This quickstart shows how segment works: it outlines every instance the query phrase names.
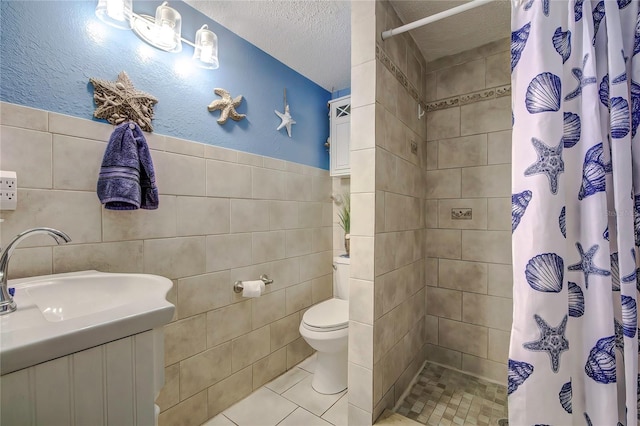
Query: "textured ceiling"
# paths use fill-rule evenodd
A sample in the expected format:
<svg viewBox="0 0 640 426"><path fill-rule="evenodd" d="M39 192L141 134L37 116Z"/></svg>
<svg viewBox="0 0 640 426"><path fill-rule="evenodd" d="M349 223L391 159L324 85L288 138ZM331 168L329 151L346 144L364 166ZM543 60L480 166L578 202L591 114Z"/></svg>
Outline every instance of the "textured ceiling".
<svg viewBox="0 0 640 426"><path fill-rule="evenodd" d="M350 19L351 9L349 1L319 0L185 0L193 7L329 91L350 87ZM510 2L506 0L497 1L409 32L420 48L427 62L463 51L510 36ZM456 6L466 2L459 0L390 0L403 22L408 23Z"/></svg>
<svg viewBox="0 0 640 426"><path fill-rule="evenodd" d="M351 9L349 1L296 0L271 0L249 1L227 0L222 1L186 0L187 3L238 35L329 91L350 87L350 14Z"/></svg>
<svg viewBox="0 0 640 426"><path fill-rule="evenodd" d="M510 36L510 2L506 0L499 0L410 31L409 33L416 42L427 62L446 56L451 55L489 43ZM417 1L394 0L390 1L403 23L409 23L465 3L467 1L449 0L421 0Z"/></svg>

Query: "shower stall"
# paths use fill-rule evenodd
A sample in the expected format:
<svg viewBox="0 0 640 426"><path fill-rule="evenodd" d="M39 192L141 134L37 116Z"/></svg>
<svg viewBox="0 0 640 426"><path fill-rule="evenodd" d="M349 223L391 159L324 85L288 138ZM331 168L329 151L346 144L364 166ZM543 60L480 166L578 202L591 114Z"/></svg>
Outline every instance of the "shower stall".
<svg viewBox="0 0 640 426"><path fill-rule="evenodd" d="M428 62L409 32L388 37L388 30L402 26L398 3L383 2L352 2L352 109L351 128L352 282L350 328L349 357L349 425L376 421L386 409L394 409L425 424L453 422L450 405L457 401L457 414L464 422L474 416L478 422L505 419L508 348L512 317L512 288L510 205L511 122L509 29L507 24L502 39ZM420 395L410 393L413 381L426 390ZM457 393L466 383L470 391Z"/></svg>

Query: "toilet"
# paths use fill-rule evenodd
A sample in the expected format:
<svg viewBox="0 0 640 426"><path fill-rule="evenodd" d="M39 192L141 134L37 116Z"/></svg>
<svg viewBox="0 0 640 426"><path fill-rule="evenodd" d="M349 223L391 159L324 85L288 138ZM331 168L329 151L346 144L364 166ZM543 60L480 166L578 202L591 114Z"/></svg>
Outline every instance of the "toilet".
<svg viewBox="0 0 640 426"><path fill-rule="evenodd" d="M317 351L317 359L312 384L313 389L322 394L334 394L347 389L348 343L349 299L350 258L346 257L334 257L334 263L333 286L334 298L318 303L305 312L299 330L301 335L311 347Z"/></svg>

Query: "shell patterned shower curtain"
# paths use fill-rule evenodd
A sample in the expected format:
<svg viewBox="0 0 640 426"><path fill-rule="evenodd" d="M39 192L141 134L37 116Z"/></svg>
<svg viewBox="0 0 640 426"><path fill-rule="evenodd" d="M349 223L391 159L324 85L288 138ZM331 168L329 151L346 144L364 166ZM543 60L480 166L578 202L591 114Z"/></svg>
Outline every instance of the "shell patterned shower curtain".
<svg viewBox="0 0 640 426"><path fill-rule="evenodd" d="M512 25L511 48L513 125L512 194L512 226L514 281L514 315L508 366L509 419L511 425L636 425L638 421L638 291L640 228L640 0L512 0Z"/></svg>

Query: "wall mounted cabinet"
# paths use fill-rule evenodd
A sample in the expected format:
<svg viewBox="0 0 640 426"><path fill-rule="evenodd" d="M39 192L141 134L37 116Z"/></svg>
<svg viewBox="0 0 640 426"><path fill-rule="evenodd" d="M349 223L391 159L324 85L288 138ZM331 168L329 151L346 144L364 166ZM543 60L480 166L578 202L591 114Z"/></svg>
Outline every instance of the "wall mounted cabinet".
<svg viewBox="0 0 640 426"><path fill-rule="evenodd" d="M330 176L346 176L350 175L350 129L351 107L350 96L346 96L329 101L330 127Z"/></svg>

